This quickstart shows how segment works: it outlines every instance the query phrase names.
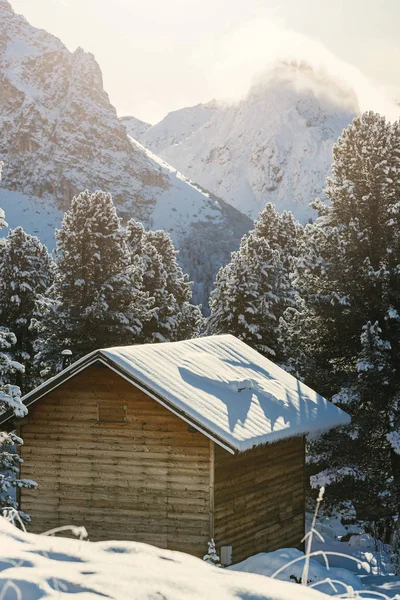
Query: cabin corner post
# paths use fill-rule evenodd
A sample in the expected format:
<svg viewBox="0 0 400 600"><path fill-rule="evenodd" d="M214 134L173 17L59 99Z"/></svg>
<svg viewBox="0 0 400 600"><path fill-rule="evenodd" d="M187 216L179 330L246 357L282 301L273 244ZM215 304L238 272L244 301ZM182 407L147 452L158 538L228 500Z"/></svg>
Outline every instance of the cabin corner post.
<svg viewBox="0 0 400 600"><path fill-rule="evenodd" d="M214 495L215 473L215 443L210 439L209 443L210 451L210 458L209 481L209 536L210 540L215 538L214 529Z"/></svg>
<svg viewBox="0 0 400 600"><path fill-rule="evenodd" d="M21 491L21 489L18 485L16 488L16 501L20 510L22 510L21 505L22 496ZM15 431L16 435L20 438L22 437L21 432L21 423L17 420L15 424ZM22 459L22 445L20 445L17 450L18 453L20 458ZM21 463L19 472L19 476L22 480L23 477L22 472L23 467L23 463ZM21 418L20 421L22 420Z"/></svg>

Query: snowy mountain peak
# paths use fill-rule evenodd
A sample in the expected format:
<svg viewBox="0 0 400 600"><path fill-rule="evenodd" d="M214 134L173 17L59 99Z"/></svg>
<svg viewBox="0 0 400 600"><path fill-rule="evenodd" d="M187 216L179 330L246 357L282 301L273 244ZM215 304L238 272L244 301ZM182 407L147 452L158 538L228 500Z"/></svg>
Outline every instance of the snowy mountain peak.
<svg viewBox="0 0 400 600"><path fill-rule="evenodd" d="M302 96L309 99L316 99L326 111L337 109L341 110L345 108L357 114L360 110L356 93L345 82L334 77L322 69L317 69L305 61L291 60L293 61L279 61L271 68L254 84L249 93L249 97L264 95L269 93L272 88L281 88L282 94L286 100L286 104L292 104L298 101L296 96Z"/></svg>
<svg viewBox="0 0 400 600"><path fill-rule="evenodd" d="M5 161L0 192L0 206L5 209L10 225L22 224L27 231L49 241L53 225L58 224L63 210L68 207L73 196L86 188L92 191L99 189L112 193L121 215L126 218L135 217L149 227L168 230L181 252L181 262L197 282L198 300L204 300L217 269L229 259L230 252L238 246L241 237L251 224L245 216L193 186L175 170L156 160L128 138L126 127L119 119L104 90L101 70L93 55L79 48L72 53L56 38L45 31L33 27L21 16L15 13L8 2L0 0L0 160ZM199 249L206 242L211 254L204 259ZM196 240L201 234L202 239L196 247Z"/></svg>
<svg viewBox="0 0 400 600"><path fill-rule="evenodd" d="M200 104L193 106L170 112L161 122L154 126L147 129L140 139L143 143L157 154L176 144L180 144L191 135L209 122L217 108L218 104L214 101L206 104Z"/></svg>
<svg viewBox="0 0 400 600"><path fill-rule="evenodd" d="M93 54L89 52L85 52L83 48L79 47L72 53L72 59L76 66L82 69L81 75L84 77L88 74L95 74L98 78L97 82L99 87L103 88L102 75L101 70Z"/></svg>
<svg viewBox="0 0 400 600"><path fill-rule="evenodd" d="M10 2L7 0L0 0L0 16L3 17L7 16L8 18L11 17L15 17L15 16L26 21L26 19L20 15L16 15L16 14L13 9Z"/></svg>
<svg viewBox="0 0 400 600"><path fill-rule="evenodd" d="M163 120L146 131L140 141L183 173L252 218L256 218L268 201L274 203L279 210L289 209L303 222L313 214L308 204L322 193L332 159L332 148L338 136L359 111L354 91L322 71L317 71L305 62L278 62L254 84L245 98L232 104L220 103L190 107L168 114Z"/></svg>

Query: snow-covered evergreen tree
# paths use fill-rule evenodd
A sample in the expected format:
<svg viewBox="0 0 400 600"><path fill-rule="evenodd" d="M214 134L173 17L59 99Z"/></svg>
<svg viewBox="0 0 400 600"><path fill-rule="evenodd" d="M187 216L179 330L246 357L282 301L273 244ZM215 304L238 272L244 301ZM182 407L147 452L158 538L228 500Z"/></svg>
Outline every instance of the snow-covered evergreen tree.
<svg viewBox="0 0 400 600"><path fill-rule="evenodd" d="M330 483L325 497L328 501L351 500L362 519L374 519L398 512L399 503L400 454L398 445L400 382L400 137L399 123L390 124L380 115L369 112L356 119L343 133L334 149L334 162L326 191L330 204L314 203L320 215L314 226L308 226L307 246L297 264L297 285L302 297L301 306L286 312L282 328L293 356L292 367L300 373L310 385L348 411L352 417L352 425L328 433L312 444L314 484Z"/></svg>
<svg viewBox="0 0 400 600"><path fill-rule="evenodd" d="M142 225L134 220L130 220L127 224L126 231L126 239L130 251L131 261L139 261L143 267L142 289L152 300L152 307L151 318L144 322L142 340L146 342L163 341L175 341L196 337L199 333L202 320L200 309L191 303L192 297L191 288L192 284L183 272L177 261L177 252L168 233L161 231L145 231Z"/></svg>
<svg viewBox="0 0 400 600"><path fill-rule="evenodd" d="M294 256L297 252L297 240L299 233L299 228L290 213L278 214L272 205L268 204L251 232L243 237L239 250L233 253L230 262L218 272L214 289L210 298L211 313L206 327L209 334L230 333L238 337L267 356L280 360L282 356L279 339L280 318L286 309L294 304L294 292L291 280Z"/></svg>
<svg viewBox="0 0 400 600"><path fill-rule="evenodd" d="M10 328L16 336L16 342L12 347L9 352L14 360L21 362L26 366L23 374L18 371L14 382L20 387L24 394L35 386L35 375L33 368L34 351L33 346L35 338L34 332L30 328L31 320L34 316L35 304L38 296L46 291L52 282L53 266L49 253L36 237L27 234L22 228L20 227L10 231L7 237L0 246L0 326Z"/></svg>
<svg viewBox="0 0 400 600"><path fill-rule="evenodd" d="M263 239L259 241L255 236L251 235L242 240L239 251L234 253L230 263L218 273L215 291L211 295L210 307L211 311L207 329L208 333L230 333L254 347L264 354L274 357L276 353L277 327L277 318L275 313L278 303L278 288L284 272L277 252L271 249L267 241Z"/></svg>
<svg viewBox="0 0 400 600"><path fill-rule="evenodd" d="M29 521L28 515L18 510L18 504L16 496L16 488L33 488L38 486L35 482L19 478L20 467L23 462L16 448L24 442L14 432L0 431L0 514L11 509L17 512L23 521ZM0 327L0 414L7 412L18 417L26 416L27 408L22 404L20 396L20 389L16 386L9 383L17 372L23 372L23 366L11 358L10 353L16 342L15 335L5 328Z"/></svg>
<svg viewBox="0 0 400 600"><path fill-rule="evenodd" d="M260 214L259 219L255 222L254 231L258 237L266 239L271 247L279 252L281 260L290 273L293 269L293 259L298 255L298 245L302 230L301 225L295 221L293 214L289 211L285 211L278 213L274 205L269 202Z"/></svg>
<svg viewBox="0 0 400 600"><path fill-rule="evenodd" d="M7 227L8 225L6 221L5 220L5 214L2 208L0 208L0 231L3 227ZM3 161L0 161L0 182L2 178L2 170L4 165Z"/></svg>
<svg viewBox="0 0 400 600"><path fill-rule="evenodd" d="M212 540L208 542L208 551L206 555L204 555L203 560L204 561L209 564L214 566L221 567L219 555L217 553L214 539L210 539Z"/></svg>
<svg viewBox="0 0 400 600"><path fill-rule="evenodd" d="M56 232L57 241L55 279L47 295L40 298L37 306L38 318L35 325L40 337L37 360L42 366L45 374L60 367L62 350L69 348L76 359L97 348L135 343L141 338L144 323L149 317L149 298L141 291L143 274L140 262L131 261L119 219L110 194L99 191L92 194L86 191L73 199L70 210L65 213L61 229Z"/></svg>
<svg viewBox="0 0 400 600"><path fill-rule="evenodd" d="M173 295L168 293L167 288L167 275L161 257L154 246L150 243L144 243L141 248L141 258L143 262L143 288L154 301L151 319L144 324L143 333L143 340L147 342L158 341L171 341L175 338L177 326L176 318L179 309Z"/></svg>
<svg viewBox="0 0 400 600"><path fill-rule="evenodd" d="M22 521L28 522L30 517L18 509L18 505L15 493L15 488L33 488L37 486L35 482L18 478L22 461L16 448L24 442L13 432L0 431L0 514L12 510L17 512ZM10 383L16 373L24 371L24 367L10 356L12 350L16 343L16 336L5 327L0 327L0 414L9 412L19 418L27 414L27 410L21 401L20 389ZM6 225L4 212L0 208L0 229ZM0 180L1 172L2 163L0 163ZM0 269L0 280L3 274Z"/></svg>

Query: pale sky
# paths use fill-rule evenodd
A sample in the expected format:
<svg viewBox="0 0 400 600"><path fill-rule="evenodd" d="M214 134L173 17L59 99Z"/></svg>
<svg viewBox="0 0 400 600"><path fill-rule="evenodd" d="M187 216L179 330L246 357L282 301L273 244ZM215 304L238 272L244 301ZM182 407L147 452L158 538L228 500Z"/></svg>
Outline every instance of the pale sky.
<svg viewBox="0 0 400 600"><path fill-rule="evenodd" d="M288 50L291 46L297 58L307 46L309 54L322 55L324 46L329 54L359 69L376 87L400 101L400 0L240 0L10 0L14 9L25 16L34 26L43 28L60 38L71 51L80 46L94 54L103 72L105 88L120 116L130 114L152 123L158 121L169 111L209 100L224 94L224 89L246 87L250 73L284 46ZM338 62L336 72L342 68Z"/></svg>

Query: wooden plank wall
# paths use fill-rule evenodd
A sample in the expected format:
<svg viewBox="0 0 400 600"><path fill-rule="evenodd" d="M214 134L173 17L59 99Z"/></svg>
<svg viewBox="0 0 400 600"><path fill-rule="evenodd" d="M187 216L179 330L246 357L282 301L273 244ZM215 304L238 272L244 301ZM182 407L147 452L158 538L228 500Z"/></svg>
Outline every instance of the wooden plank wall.
<svg viewBox="0 0 400 600"><path fill-rule="evenodd" d="M29 407L28 423L21 426L21 434L24 440L22 476L34 479L39 483L38 491L22 490L21 507L32 516L32 531L41 532L57 526L70 524L86 526L90 540L123 539L147 542L164 548L181 550L199 556L205 554L210 536L210 441L199 432L190 432L186 423L108 368L93 365ZM115 406L115 418L119 423L98 423L98 404L102 407L101 413L111 420Z"/></svg>
<svg viewBox="0 0 400 600"><path fill-rule="evenodd" d="M269 445L265 445L244 453L233 456L215 445L214 518L214 530L217 549L224 545L231 545L233 549L233 562L235 563L259 552L270 551L284 547L298 547L304 534L305 494L305 441L302 436Z"/></svg>

